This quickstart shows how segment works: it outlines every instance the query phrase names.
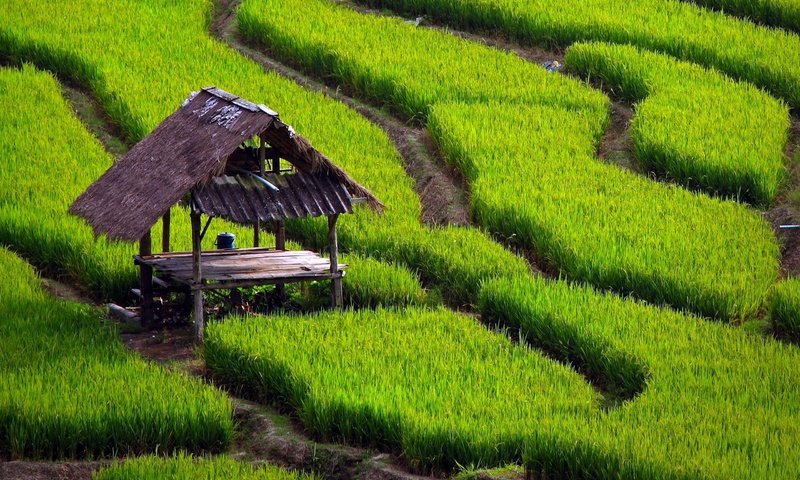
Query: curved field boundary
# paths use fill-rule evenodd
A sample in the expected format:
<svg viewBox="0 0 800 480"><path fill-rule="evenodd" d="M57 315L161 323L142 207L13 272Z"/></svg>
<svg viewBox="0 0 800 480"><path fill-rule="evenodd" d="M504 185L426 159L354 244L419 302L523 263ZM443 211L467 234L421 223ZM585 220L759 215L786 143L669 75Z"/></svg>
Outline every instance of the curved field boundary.
<svg viewBox="0 0 800 480"><path fill-rule="evenodd" d="M146 112L149 105L152 116L168 114L182 99L182 90L191 84L208 79L227 89L241 80L243 87L261 91L253 100L261 99L280 109L280 105L269 102L270 95L285 102L288 114L307 121L307 128L300 131L313 130L315 144L325 142L340 155L331 157L358 165L368 171L397 160L387 140L346 109L320 96L313 96L286 82L276 81L240 60L228 62L230 53L216 43L208 41L201 27L206 17L202 5L190 2L174 5L116 2L104 6L101 13L93 3L70 3L65 14L69 21L51 15L54 6L42 2L42 8L8 9L14 13L0 29L0 47L7 53L31 59L64 73L96 72L90 83L104 102L121 105L115 112ZM362 229L351 230L349 234L364 241L359 248L374 248L373 255L401 258L441 284L461 290L462 298L474 299L481 280L527 270L520 260L487 240L485 236L471 229L415 229L411 220L402 223L403 213L414 209L396 202L404 199L415 200L412 194L391 198L396 215L381 219L362 213L353 217L364 223ZM599 477L613 477L619 470L614 463L589 463L598 458L587 453L601 451L602 445L581 450L557 443L548 457L524 457L560 459L554 470L568 474L583 471L593 472ZM654 465L634 455L629 462L624 456L624 472L645 471L657 478L693 476L661 458L656 458ZM740 468L750 444L746 435L741 435L738 444L729 444L732 453L723 460L691 457L692 462L709 461L702 471L712 477L720 462ZM662 423L673 424L680 421L679 412L670 411L669 395L663 394L664 406L652 406L657 428ZM393 192L403 192L402 185L391 184L399 177L388 176L383 180L364 175L373 179L370 187L384 200ZM752 477L758 478L759 469L773 468L767 473L777 477L793 468L793 456L784 461L775 456L773 466L743 466L756 472ZM294 225L305 239L321 238L320 230L312 222ZM593 394L577 375L571 373L561 378L571 379L569 388ZM696 432L687 426L686 434L669 439L679 444L694 445ZM769 342L763 351L756 348L754 366L760 368L764 356L770 357L774 344ZM648 386L647 390L680 391L685 385L661 383ZM748 411L731 412L731 417L758 418L759 406L748 406ZM797 436L794 432L781 431L775 436L777 444L791 443ZM704 333L692 330L697 347L714 348L714 336L708 346L703 344ZM154 101L152 97L169 88L176 90L165 97L169 106ZM416 351L412 357L399 356L397 365L413 365ZM758 383L752 387L760 392L775 393L770 385ZM448 439L449 431L433 437L424 437L424 441L440 441ZM147 57L135 53L138 40L143 42ZM419 352L430 351L435 344L426 339ZM292 336L282 343L287 348L302 339ZM620 375L628 375L636 369L619 365ZM248 362L242 362L243 368L230 373L248 374ZM140 24L121 21L128 16L140 19ZM641 312L623 309L620 318ZM280 381L282 377L266 375L264 381ZM703 379L711 378L701 368L696 375ZM99 89L108 83L117 85L113 90ZM609 338L603 351L611 351L612 344ZM617 363L629 357L614 354ZM321 359L346 359L342 354ZM691 448L674 447L679 454ZM548 408L557 410L559 405L553 402ZM524 425L529 434L534 423ZM376 142L365 144L361 136ZM397 342L397 336L391 336L390 345ZM734 337L742 334L738 331L729 330ZM469 441L462 451L471 451ZM358 353L360 345L347 353ZM375 373L367 368L358 373ZM542 398L546 399L549 393L542 390ZM782 368L784 359L774 364ZM587 419L581 418L577 423L585 424ZM787 362L796 366L795 358ZM790 401L785 408L794 408ZM594 432L586 438L594 439Z"/></svg>
<svg viewBox="0 0 800 480"><path fill-rule="evenodd" d="M737 15L762 24L783 28L797 32L800 32L800 2L796 0L683 0L720 11L729 14Z"/></svg>
<svg viewBox="0 0 800 480"><path fill-rule="evenodd" d="M0 437L0 456L15 458L78 458L160 451L165 452L181 449L218 451L228 445L233 437L232 405L221 392L185 375L150 365L126 351L114 330L101 324L99 314L82 305L50 299L42 290L32 268L7 250L0 248L0 268L4 273L4 281L0 285ZM26 72L20 80L35 83L50 80L40 74ZM9 77L8 73L0 71L0 76Z"/></svg>
<svg viewBox="0 0 800 480"><path fill-rule="evenodd" d="M487 318L521 329L521 333L542 342L554 344L580 357L596 343L642 362L648 372L648 388L633 401L609 413L598 430L589 435L596 446L625 452L623 457L635 459L640 455L655 464L675 465L673 475L694 478L789 478L800 466L800 454L795 447L800 428L794 419L800 411L795 385L800 356L796 348L744 334L741 330L641 304L559 282L502 279L489 284L481 291L481 310ZM619 475L625 478L667 478L655 473L644 475Z"/></svg>
<svg viewBox="0 0 800 480"><path fill-rule="evenodd" d="M215 375L248 389L250 394L264 401L281 397L292 406L305 426L323 440L341 440L386 448L399 452L421 468L439 467L449 470L459 465L496 465L521 459L523 452L540 449L570 458L572 451L567 447L579 438L569 419L579 417L595 419L601 415L598 396L575 372L507 339L504 335L490 332L471 318L451 311L410 309L402 311L380 309L374 312L361 311L327 312L307 317L231 318L208 329L205 346L205 361Z"/></svg>
<svg viewBox="0 0 800 480"><path fill-rule="evenodd" d="M638 0L622 2L611 0L580 2L563 0L359 0L366 5L390 9L411 15L427 15L466 30L481 30L500 31L526 43L550 42L566 46L578 41L602 41L611 43L630 44L717 69L737 79L751 82L786 100L793 107L800 107L800 37L793 33L760 26L676 0Z"/></svg>
<svg viewBox="0 0 800 480"><path fill-rule="evenodd" d="M607 88L635 104L636 114L631 126L637 158L648 168L690 188L699 188L711 194L742 200L766 208L774 198L785 175L784 152L790 127L788 109L784 104L750 85L734 81L715 72L662 55L627 46L598 43L572 45L566 52L565 62L570 70Z"/></svg>
<svg viewBox="0 0 800 480"><path fill-rule="evenodd" d="M392 143L385 133L342 104L306 90L259 67L208 36L207 24L209 4L189 1L160 5L131 1L115 2L110 10L87 0L64 5L60 2L5 2L0 5L0 15L6 20L0 27L0 54L15 59L23 59L86 85L97 97L104 109L132 140L140 139L175 109L192 89L213 84L270 106L359 181L373 191L389 207L382 218L362 209L341 221L340 240L342 249L390 262L399 262L412 268L425 280L440 288L454 304L474 303L475 293L482 281L500 275L523 274L529 270L525 262L473 228L423 228L419 222L421 207ZM289 223L287 230L309 247L320 248L327 244L326 227L321 219ZM102 254L114 260L117 269L133 273L129 255L109 253L83 255L90 261ZM60 198L63 211L73 198ZM124 17L141 19L138 23L119 21ZM51 15L55 8L68 13L62 16ZM26 157L28 152L16 152L12 158ZM39 243L31 242L30 253L35 253ZM24 234L25 221L14 232ZM133 277L127 277L120 284L129 286ZM248 239L247 231L239 238Z"/></svg>
<svg viewBox="0 0 800 480"><path fill-rule="evenodd" d="M425 115L434 138L450 160L463 171L471 185L472 210L476 220L491 231L520 241L570 278L587 281L591 284L724 319L747 316L761 306L768 287L777 278L778 248L770 227L751 211L733 202L723 202L653 182L594 159L595 144L607 122L608 100L579 82L549 73L514 56L433 31L416 28L396 19L364 15L317 0L247 0L237 12L242 33L249 39L265 45L320 76L333 75L340 83L408 114Z"/></svg>
<svg viewBox="0 0 800 480"><path fill-rule="evenodd" d="M218 376L246 388L263 402L278 398L290 404L306 426L323 440L343 440L399 451L417 467L450 469L462 464L491 466L522 461L532 472L545 472L556 477L664 479L681 478L787 478L800 466L800 455L794 445L800 431L794 419L800 410L795 391L800 356L794 348L744 335L736 329L556 282L532 279L492 281L481 292L481 308L486 319L521 329L522 338L547 343L568 357L628 376L611 353L638 360L646 372L648 388L634 400L604 414L596 396L569 371L475 324L471 319L444 310L329 312L309 317L282 317L233 319L210 326L206 344L206 363Z"/></svg>

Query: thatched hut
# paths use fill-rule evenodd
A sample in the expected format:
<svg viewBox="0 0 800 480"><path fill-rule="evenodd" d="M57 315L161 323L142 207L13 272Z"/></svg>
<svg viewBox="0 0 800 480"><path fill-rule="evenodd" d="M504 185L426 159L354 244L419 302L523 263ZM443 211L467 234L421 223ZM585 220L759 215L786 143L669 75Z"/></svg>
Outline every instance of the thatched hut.
<svg viewBox="0 0 800 480"><path fill-rule="evenodd" d="M86 219L96 234L119 240L139 242L139 255L134 259L140 268L141 320L145 326L153 321L153 275L154 269L164 281L188 286L192 293L198 340L203 338L203 290L326 279L332 279L332 304L340 306L342 302L341 267L338 263L336 221L340 214L351 213L353 204L363 202L379 213L384 206L370 191L355 181L280 119L278 113L214 87L208 87L191 95L182 106L113 165L71 205L70 212ZM319 215L328 216L330 260L325 260L314 252L285 250L284 220ZM237 223L254 225L254 249L202 251L201 241L209 224L202 228L201 215L227 218ZM170 207L184 201L191 211L193 252L170 252ZM163 223L162 253L152 254L150 229L160 218ZM259 247L261 227L268 223L274 225L276 240L275 248ZM258 144L246 147L255 138Z"/></svg>

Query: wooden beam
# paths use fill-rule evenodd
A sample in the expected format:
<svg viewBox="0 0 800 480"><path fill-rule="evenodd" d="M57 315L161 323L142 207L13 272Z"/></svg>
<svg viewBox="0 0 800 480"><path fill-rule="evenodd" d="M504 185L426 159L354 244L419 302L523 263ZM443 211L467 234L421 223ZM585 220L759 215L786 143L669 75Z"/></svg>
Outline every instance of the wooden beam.
<svg viewBox="0 0 800 480"><path fill-rule="evenodd" d="M162 252L170 252L170 244L171 212L171 208L163 215L162 220Z"/></svg>
<svg viewBox="0 0 800 480"><path fill-rule="evenodd" d="M334 275L329 273L323 274L318 274L303 276L297 276L293 275L266 279L257 278L249 280L228 281L216 283L206 283L201 286L201 290L214 290L240 288L281 283L281 284L307 282L337 278L341 279L344 275L344 271L341 271Z"/></svg>
<svg viewBox="0 0 800 480"><path fill-rule="evenodd" d="M336 223L339 216L337 213L328 217L328 236L330 259L330 271L332 275L339 272L338 255L338 241L336 227ZM341 276L337 276L331 279L331 305L335 308L341 308L343 305L343 293Z"/></svg>
<svg viewBox="0 0 800 480"><path fill-rule="evenodd" d="M195 325L195 342L202 345L204 330L203 293L201 288L202 284L201 255L201 221L199 212L192 212L190 215L191 219L192 233L192 254L193 272L191 289L193 297L193 314Z"/></svg>
<svg viewBox="0 0 800 480"><path fill-rule="evenodd" d="M141 307L140 321L143 328L150 328L153 324L154 319L153 304L153 291L152 282L153 270L150 265L140 264L140 270L139 283L141 295L140 307ZM146 256L152 254L151 239L151 231L149 230L141 238L139 242L139 256Z"/></svg>

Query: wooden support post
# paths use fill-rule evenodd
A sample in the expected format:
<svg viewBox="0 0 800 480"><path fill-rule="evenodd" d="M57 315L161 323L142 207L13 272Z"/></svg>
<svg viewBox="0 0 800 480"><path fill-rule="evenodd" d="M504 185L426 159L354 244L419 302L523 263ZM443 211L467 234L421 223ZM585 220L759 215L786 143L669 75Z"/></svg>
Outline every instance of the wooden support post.
<svg viewBox="0 0 800 480"><path fill-rule="evenodd" d="M162 252L166 253L170 251L170 240L171 208L163 215L162 220Z"/></svg>
<svg viewBox="0 0 800 480"><path fill-rule="evenodd" d="M281 219L274 222L275 243L275 250L286 250L285 242L286 243L285 223ZM286 296L284 284L276 283L275 286L275 294L278 301L282 303Z"/></svg>
<svg viewBox="0 0 800 480"><path fill-rule="evenodd" d="M263 178L265 173L266 146L266 142L263 133L260 137L260 142L258 151L259 171L261 177ZM260 247L260 232L261 228L260 221L256 220L254 227L254 240L253 247Z"/></svg>
<svg viewBox="0 0 800 480"><path fill-rule="evenodd" d="M139 283L141 295L140 312L140 320L142 328L151 328L154 319L153 304L153 270L151 266L143 264L140 267L140 274ZM151 231L149 230L141 238L139 242L139 256L147 256L152 254L151 241Z"/></svg>
<svg viewBox="0 0 800 480"><path fill-rule="evenodd" d="M203 341L204 325L203 299L202 282L201 259L201 221L199 212L192 212L190 215L191 219L192 233L192 249L193 271L192 289L193 301L193 314L195 325L195 342L201 345Z"/></svg>
<svg viewBox="0 0 800 480"><path fill-rule="evenodd" d="M285 221L281 220L277 220L274 222L275 236L276 246L276 250L286 250L285 244L286 242Z"/></svg>
<svg viewBox="0 0 800 480"><path fill-rule="evenodd" d="M272 172L276 174L280 174L280 157L276 154L275 154L271 156Z"/></svg>
<svg viewBox="0 0 800 480"><path fill-rule="evenodd" d="M253 238L253 246L255 247L259 247L260 245L260 232L261 228L259 219L258 221L257 219L254 225Z"/></svg>
<svg viewBox="0 0 800 480"><path fill-rule="evenodd" d="M330 271L333 275L339 272L338 261L338 243L336 227L336 223L339 215L335 214L328 217L328 236L330 259ZM335 308L341 308L343 305L343 298L342 281L341 276L337 275L331 280L331 305Z"/></svg>

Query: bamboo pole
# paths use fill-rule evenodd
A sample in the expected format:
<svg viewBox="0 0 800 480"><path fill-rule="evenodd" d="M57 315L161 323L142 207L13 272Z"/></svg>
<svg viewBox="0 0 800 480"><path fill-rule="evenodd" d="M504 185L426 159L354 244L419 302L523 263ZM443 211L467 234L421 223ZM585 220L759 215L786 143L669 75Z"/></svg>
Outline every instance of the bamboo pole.
<svg viewBox="0 0 800 480"><path fill-rule="evenodd" d="M140 274L139 283L141 296L140 323L143 328L150 328L154 322L153 301L153 289L152 284L153 270L150 265L140 264ZM141 238L139 242L139 256L147 256L152 254L151 239L151 232L149 229Z"/></svg>
<svg viewBox="0 0 800 480"><path fill-rule="evenodd" d="M203 307L203 292L201 288L202 283L201 256L202 251L200 233L201 225L200 212L192 212L190 216L192 228L192 247L193 269L193 278L191 287L193 298L193 313L195 324L195 342L202 345L203 339L204 328Z"/></svg>
<svg viewBox="0 0 800 480"><path fill-rule="evenodd" d="M338 258L338 241L336 227L336 223L339 215L335 214L328 217L328 236L330 259L330 270L331 274L335 274L339 273ZM343 295L341 275L335 275L331 281L331 306L335 308L341 308L343 305Z"/></svg>

